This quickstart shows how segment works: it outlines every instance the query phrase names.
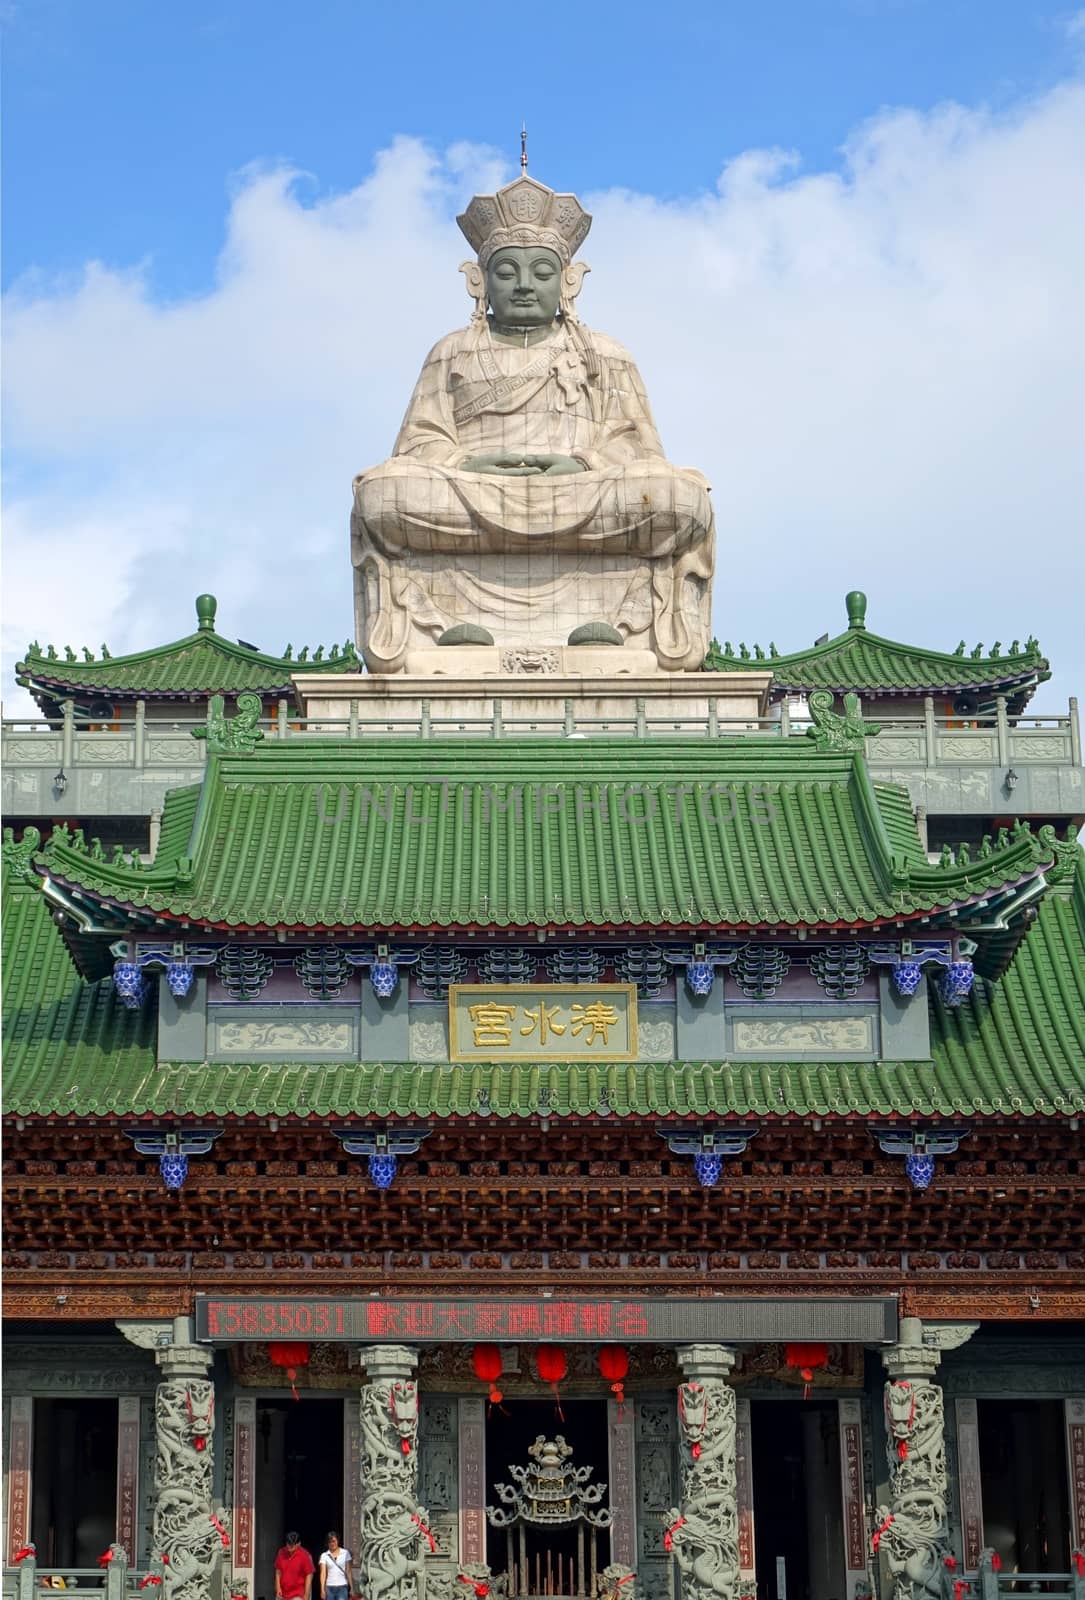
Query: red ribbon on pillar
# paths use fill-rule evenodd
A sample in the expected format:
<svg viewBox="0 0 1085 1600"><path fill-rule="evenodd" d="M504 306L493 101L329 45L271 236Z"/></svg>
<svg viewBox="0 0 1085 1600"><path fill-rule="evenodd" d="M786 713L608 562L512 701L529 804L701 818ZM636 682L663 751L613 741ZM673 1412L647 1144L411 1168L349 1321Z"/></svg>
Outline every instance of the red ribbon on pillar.
<svg viewBox="0 0 1085 1600"><path fill-rule="evenodd" d="M881 1524L873 1532L871 1541L873 1553L877 1554L882 1537L894 1520L892 1513L889 1513Z"/></svg>
<svg viewBox="0 0 1085 1600"><path fill-rule="evenodd" d="M106 1569L114 1558L112 1550L106 1552L98 1558L98 1565Z"/></svg>
<svg viewBox="0 0 1085 1600"><path fill-rule="evenodd" d="M430 1530L418 1515L412 1515L411 1520L417 1526L428 1541L431 1553L436 1553L437 1546L435 1538Z"/></svg>
<svg viewBox="0 0 1085 1600"><path fill-rule="evenodd" d="M223 1549L228 1550L230 1546L230 1541L228 1533L222 1523L216 1515L212 1512L209 1519L214 1527L219 1533Z"/></svg>
<svg viewBox="0 0 1085 1600"><path fill-rule="evenodd" d="M673 1547L673 1538L674 1534L687 1520L684 1516L680 1516L664 1533L664 1544L665 1550L669 1553Z"/></svg>
<svg viewBox="0 0 1085 1600"><path fill-rule="evenodd" d="M36 1547L33 1543L22 1546L12 1557L12 1563L16 1564L28 1558L36 1555Z"/></svg>
<svg viewBox="0 0 1085 1600"><path fill-rule="evenodd" d="M1085 1577L1085 1552L1076 1549L1072 1554L1076 1575L1079 1577Z"/></svg>

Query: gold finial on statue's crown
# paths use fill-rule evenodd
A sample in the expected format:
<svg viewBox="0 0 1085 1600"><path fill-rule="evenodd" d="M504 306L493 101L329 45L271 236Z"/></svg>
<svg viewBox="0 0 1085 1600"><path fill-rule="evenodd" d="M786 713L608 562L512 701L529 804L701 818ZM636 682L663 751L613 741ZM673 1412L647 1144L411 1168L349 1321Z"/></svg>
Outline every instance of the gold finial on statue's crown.
<svg viewBox="0 0 1085 1600"><path fill-rule="evenodd" d="M509 246L541 246L554 250L566 266L588 234L592 219L573 194L557 193L534 178L522 175L493 195L475 196L457 222L484 269L497 250Z"/></svg>

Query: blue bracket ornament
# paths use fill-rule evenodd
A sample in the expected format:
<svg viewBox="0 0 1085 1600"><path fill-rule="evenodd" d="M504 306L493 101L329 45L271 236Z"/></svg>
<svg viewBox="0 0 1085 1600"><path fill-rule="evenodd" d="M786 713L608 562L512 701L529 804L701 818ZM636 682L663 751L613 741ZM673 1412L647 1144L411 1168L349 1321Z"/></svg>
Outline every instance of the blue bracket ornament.
<svg viewBox="0 0 1085 1600"><path fill-rule="evenodd" d="M431 1130L426 1127L401 1126L385 1128L379 1131L360 1134L348 1129L332 1129L334 1136L338 1138L347 1154L367 1157L369 1178L377 1189L388 1189L394 1181L400 1156L416 1153Z"/></svg>
<svg viewBox="0 0 1085 1600"><path fill-rule="evenodd" d="M691 994L697 997L706 997L712 992L717 967L724 968L731 966L738 957L739 949L697 942L691 947L666 949L663 953L666 960L673 965L684 967L686 984Z"/></svg>
<svg viewBox="0 0 1085 1600"><path fill-rule="evenodd" d="M116 991L128 1009L138 1009L146 998L147 988L144 975L148 969L160 968L164 970L170 994L183 999L192 989L197 968L212 966L219 952L213 947L187 945L183 942L137 942L120 941L111 947L111 952L116 958L113 979Z"/></svg>
<svg viewBox="0 0 1085 1600"><path fill-rule="evenodd" d="M897 993L906 998L914 995L919 990L925 965L934 964L944 969L953 967L956 961L953 942L948 940L903 940L898 943L869 944L866 951L872 964L890 965L892 980ZM966 946L970 954L975 947L970 941L958 940L958 955L964 955ZM947 1003L959 1004L959 1000Z"/></svg>
<svg viewBox="0 0 1085 1600"><path fill-rule="evenodd" d="M399 968L414 965L419 959L420 951L392 949L382 944L372 948L347 949L343 953L345 959L351 967L368 967L371 985L374 993L380 999L390 999L399 984Z"/></svg>
<svg viewBox="0 0 1085 1600"><path fill-rule="evenodd" d="M696 1176L703 1187L715 1186L722 1174L724 1157L742 1155L761 1129L756 1126L713 1129L703 1129L675 1132L668 1129L658 1129L659 1135L665 1140L672 1154L692 1157Z"/></svg>
<svg viewBox="0 0 1085 1600"><path fill-rule="evenodd" d="M884 1154L904 1158L905 1170L913 1188L923 1191L929 1187L935 1172L936 1157L955 1153L962 1139L968 1136L969 1128L948 1126L923 1129L873 1127L870 1131Z"/></svg>
<svg viewBox="0 0 1085 1600"><path fill-rule="evenodd" d="M139 1132L124 1130L127 1137L131 1138L138 1154L158 1156L160 1174L167 1189L176 1192L182 1188L188 1174L190 1157L209 1153L216 1139L225 1131L220 1127Z"/></svg>
<svg viewBox="0 0 1085 1600"><path fill-rule="evenodd" d="M141 969L137 962L121 959L115 961L112 978L114 991L125 1007L130 1010L140 1010L146 995L146 987Z"/></svg>
<svg viewBox="0 0 1085 1600"><path fill-rule="evenodd" d="M949 1008L958 1008L971 992L974 982L975 972L970 958L951 961L939 978L939 990L943 1003Z"/></svg>

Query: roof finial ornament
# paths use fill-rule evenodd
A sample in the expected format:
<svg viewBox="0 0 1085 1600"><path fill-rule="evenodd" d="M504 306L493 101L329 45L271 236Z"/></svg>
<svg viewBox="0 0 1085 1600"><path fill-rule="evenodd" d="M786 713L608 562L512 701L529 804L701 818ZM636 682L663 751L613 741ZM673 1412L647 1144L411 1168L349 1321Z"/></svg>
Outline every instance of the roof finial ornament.
<svg viewBox="0 0 1085 1600"><path fill-rule="evenodd" d="M526 122L522 123L520 138L521 142L520 167L522 173L526 173L528 168L527 134Z"/></svg>

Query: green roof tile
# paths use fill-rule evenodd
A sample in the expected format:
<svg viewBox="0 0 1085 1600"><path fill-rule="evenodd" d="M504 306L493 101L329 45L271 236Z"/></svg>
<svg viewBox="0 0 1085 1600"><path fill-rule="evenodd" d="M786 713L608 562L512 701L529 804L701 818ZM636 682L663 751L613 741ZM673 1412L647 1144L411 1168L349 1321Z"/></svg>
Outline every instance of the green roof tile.
<svg viewBox="0 0 1085 1600"><path fill-rule="evenodd" d="M849 626L845 632L807 649L781 655L759 651L756 658L733 653L729 644L724 650L714 641L704 664L710 671L746 671L761 665L773 672L772 693L809 693L820 688L838 694L852 691L868 695L976 692L1005 693L1021 706L1036 685L1051 678L1050 667L1033 638L1006 654L965 654L963 644L952 654L896 642L868 631L865 624L866 597L857 592L848 596Z"/></svg>
<svg viewBox="0 0 1085 1600"><path fill-rule="evenodd" d="M133 1013L115 997L111 980L83 983L51 918L47 902L37 886L5 863L3 890L3 965L4 1109L23 1116L70 1110L78 1113L88 1099L126 1094L154 1067L157 1017L153 1003Z"/></svg>
<svg viewBox="0 0 1085 1600"><path fill-rule="evenodd" d="M203 787L172 792L167 798L158 853L149 870L97 859L60 831L39 857L60 895L73 889L124 916L153 916L224 928L426 929L440 927L856 927L951 913L1036 878L1052 854L1025 829L977 862L931 867L924 857L904 789L872 783L860 754L816 751L805 738L437 739L413 742L386 736L347 741L318 736L262 743L250 755L211 750Z"/></svg>
<svg viewBox="0 0 1085 1600"><path fill-rule="evenodd" d="M111 656L104 650L99 658L80 659L69 649L64 660L34 644L15 668L20 683L41 699L113 699L197 697L218 693L233 696L243 691L289 696L293 674L316 671L361 671L361 663L350 640L342 647L335 645L326 659L322 648L310 659L307 648L297 660L291 655L271 656L248 644L232 641L214 631L215 605L213 596L202 596L197 599L198 630L169 644L122 656Z"/></svg>
<svg viewBox="0 0 1085 1600"><path fill-rule="evenodd" d="M1074 874L1067 883L1051 891L1042 902L1036 919L1005 974L995 983L978 979L968 1000L957 1009L947 1008L935 999L932 1009L932 1051L955 1081L973 1084L973 1095L981 1093L1005 1110L1045 1106L1048 1110L1067 1112L1085 1110L1085 854L1079 850Z"/></svg>

